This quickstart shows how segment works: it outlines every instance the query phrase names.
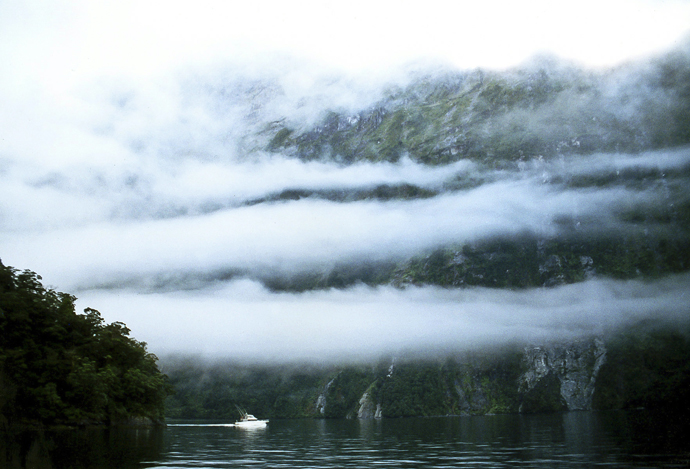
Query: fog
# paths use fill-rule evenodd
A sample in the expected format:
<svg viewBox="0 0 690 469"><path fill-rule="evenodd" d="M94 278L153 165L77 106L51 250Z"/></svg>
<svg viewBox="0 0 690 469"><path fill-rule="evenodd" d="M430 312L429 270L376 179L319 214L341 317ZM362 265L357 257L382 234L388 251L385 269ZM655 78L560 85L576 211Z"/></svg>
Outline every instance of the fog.
<svg viewBox="0 0 690 469"><path fill-rule="evenodd" d="M145 332L150 347L159 355L186 354L198 357L287 362L374 359L384 354L428 354L449 353L516 342L525 343L578 338L595 334L602 335L618 327L653 318L674 321L687 319L690 309L687 294L690 278L686 275L657 282L595 280L555 288L523 291L505 291L490 289L449 290L432 287L415 287L402 290L389 287L372 288L361 286L343 290L315 291L301 294L268 292L258 284L247 280L230 282L222 287L203 291L140 295L132 292L91 292L84 294L81 303L98 304L103 311L119 311L118 318L134 330Z"/></svg>
<svg viewBox="0 0 690 469"><path fill-rule="evenodd" d="M620 66L677 45L690 31L690 5L684 2L600 1L555 8L552 2L484 2L483 6L432 2L322 4L318 2L196 3L61 2L49 7L39 1L0 5L0 129L0 258L5 265L39 272L47 286L77 295L79 308L98 308L107 321L122 321L158 355L176 352L247 359L316 360L369 357L389 351L438 351L517 340L538 340L598 333L641 318L687 316L687 274L644 283L596 278L573 285L517 291L355 285L349 288L291 293L271 291L260 281L268 277L328 272L333 265L400 261L443 247L527 234L547 240L575 232L595 237L627 234L631 227L619 214L634 209L654 210L690 196L684 180L673 175L689 170L690 149L682 148L636 153L594 153L549 160L534 155L508 171L464 159L444 165L426 166L405 155L397 162L338 163L325 155L309 162L265 149L276 124L307 131L331 111L355 116L422 75L478 68L501 70L524 62L536 54L552 54L589 71ZM584 175L604 176L647 169L664 173L658 184L606 184L581 187L570 182ZM403 185L429 190L428 196L405 199L348 198L348 194ZM548 117L514 113L505 121L527 120L549 133ZM279 195L290 189L308 194L296 201ZM663 232L671 228L650 224L647 228Z"/></svg>

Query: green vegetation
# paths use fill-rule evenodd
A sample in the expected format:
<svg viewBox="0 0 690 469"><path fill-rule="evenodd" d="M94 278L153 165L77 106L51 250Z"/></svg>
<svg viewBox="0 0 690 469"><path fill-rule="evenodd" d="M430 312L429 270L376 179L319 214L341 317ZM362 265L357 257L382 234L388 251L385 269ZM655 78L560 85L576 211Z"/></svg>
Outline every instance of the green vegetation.
<svg viewBox="0 0 690 469"><path fill-rule="evenodd" d="M372 408L379 407L383 417L395 417L502 413L541 413L567 410L568 406L562 389L563 383L578 383L574 389L584 389L592 379L594 342L584 342L544 346L553 357L559 357L543 375L534 379L533 385L523 388L523 374L531 369L526 350L517 345L490 351L461 352L437 359L383 360L369 364L315 367L302 365L245 365L229 362L206 363L170 358L165 368L176 391L168 400L167 417L235 419L235 405L239 405L264 418L356 418L366 392L374 406L369 406L367 417L373 416ZM687 415L690 411L690 325L685 321L669 326L645 322L613 332L605 341L608 351L596 378L591 406L598 409L645 408L668 408ZM575 360L580 360L584 368L572 367Z"/></svg>
<svg viewBox="0 0 690 469"><path fill-rule="evenodd" d="M326 158L348 163L361 160L380 161L396 161L406 155L419 163L442 164L466 158L497 167L526 158L598 152L631 152L690 144L690 60L687 45L649 64L634 64L606 73L590 74L551 60L543 60L516 70L501 73L480 71L449 73L439 76L418 78L405 88L392 89L386 97L371 108L352 115L332 111L315 127L302 132L280 125L274 125L266 131L273 135L265 150L290 154L306 160Z"/></svg>
<svg viewBox="0 0 690 469"><path fill-rule="evenodd" d="M617 334L608 344L607 363L602 367L598 380L598 386L594 396L594 407L601 409L625 409L641 407L650 408L668 408L680 414L688 414L690 410L690 328L686 325L679 328L677 324L667 325L644 321Z"/></svg>
<svg viewBox="0 0 690 469"><path fill-rule="evenodd" d="M248 201L245 205L252 205L269 202L279 202L300 200L305 198L322 199L339 202L351 202L363 200L379 200L383 201L392 200L404 200L424 198L429 198L438 194L438 192L420 187L410 184L401 184L399 185L381 185L370 188L342 190L287 189L279 193L270 195L259 199Z"/></svg>
<svg viewBox="0 0 690 469"><path fill-rule="evenodd" d="M377 391L386 417L424 416L437 415L444 415L448 413L448 404L458 399L452 392L452 384L446 381L441 369L433 363L422 363L404 363L396 365L391 375L386 377Z"/></svg>
<svg viewBox="0 0 690 469"><path fill-rule="evenodd" d="M517 384L519 376L524 370L523 357L521 351L513 346L503 350L496 350L491 353L486 352L469 354L461 359L448 359L444 366L454 383L459 399L452 413L459 414L513 413L518 410L519 395Z"/></svg>
<svg viewBox="0 0 690 469"><path fill-rule="evenodd" d="M563 237L543 239L528 233L510 238L503 237L456 245L445 246L398 261L389 260L337 263L327 271L315 271L289 275L259 278L268 288L278 291L302 291L324 288L343 288L358 284L373 286L390 284L401 287L408 285L436 285L446 287L528 288L576 283L596 276L620 279L655 278L690 270L690 237L682 234L687 231L678 227L675 233L645 233L644 226L651 226L645 217L659 218L666 217L661 210L655 214L638 212L622 214L622 217L630 217L631 229L627 235L600 235L574 233ZM635 228L633 217L642 218L639 228ZM575 224L570 221L562 220L565 226ZM659 220L650 220L657 226Z"/></svg>
<svg viewBox="0 0 690 469"><path fill-rule="evenodd" d="M11 423L68 424L84 424L88 423L113 424L141 418L159 422L164 416L164 401L169 389L166 376L161 374L157 366L157 357L147 351L145 343L137 341L129 336L130 330L122 323L105 324L99 312L93 309L86 309L83 314L76 314L74 308L75 296L45 288L39 275L27 270L21 272L0 262L0 422Z"/></svg>
<svg viewBox="0 0 690 469"><path fill-rule="evenodd" d="M317 397L323 387L325 378L323 370L316 368L292 366L252 366L229 362L220 362L211 365L187 359L170 360L165 369L175 392L168 398L166 405L167 410L166 415L172 418L199 418L236 419L238 415L235 405L238 405L263 418L297 418L314 416Z"/></svg>
<svg viewBox="0 0 690 469"><path fill-rule="evenodd" d="M584 236L568 239L541 240L528 236L509 239L497 239L454 247L438 249L427 255L415 257L400 265L392 274L392 282L397 285L414 284L431 284L445 286L480 286L496 288L521 288L574 283L596 275L622 279L659 277L664 275L686 271L690 268L690 242L686 239L662 237L658 239L642 236L628 236L617 238L596 238Z"/></svg>

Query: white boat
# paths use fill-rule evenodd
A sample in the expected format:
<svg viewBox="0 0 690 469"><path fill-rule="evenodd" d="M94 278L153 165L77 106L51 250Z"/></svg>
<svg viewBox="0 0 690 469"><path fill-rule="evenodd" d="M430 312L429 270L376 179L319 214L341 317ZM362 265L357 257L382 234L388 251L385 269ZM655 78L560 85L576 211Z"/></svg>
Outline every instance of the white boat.
<svg viewBox="0 0 690 469"><path fill-rule="evenodd" d="M240 420L235 422L235 426L246 428L258 428L265 427L269 421L257 419L254 415L248 413L242 409L238 407L238 410L240 414Z"/></svg>

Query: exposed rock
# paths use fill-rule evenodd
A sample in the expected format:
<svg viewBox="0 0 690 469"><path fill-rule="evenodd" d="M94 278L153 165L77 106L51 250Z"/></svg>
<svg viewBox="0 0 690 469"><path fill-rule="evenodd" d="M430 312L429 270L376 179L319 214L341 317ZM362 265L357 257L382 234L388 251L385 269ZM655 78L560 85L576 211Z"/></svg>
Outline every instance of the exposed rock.
<svg viewBox="0 0 690 469"><path fill-rule="evenodd" d="M317 414L323 415L325 413L326 399L324 394L320 394L317 399L315 407L316 407Z"/></svg>
<svg viewBox="0 0 690 469"><path fill-rule="evenodd" d="M335 378L329 381L324 388L322 392L318 397L315 405L317 414L320 415L325 415L325 410L327 403L326 399L326 395L330 387L335 380Z"/></svg>
<svg viewBox="0 0 690 469"><path fill-rule="evenodd" d="M381 412L380 406L375 403L373 398L369 392L365 392L359 402L360 406L357 413L357 419L367 419L376 418L376 414Z"/></svg>
<svg viewBox="0 0 690 469"><path fill-rule="evenodd" d="M598 373L605 360L606 350L603 341L598 339L576 341L566 344L554 344L543 346L531 346L525 348L524 363L528 369L519 377L519 391L523 397L523 402L520 407L520 411L528 411L524 404L532 400L535 393L539 394L543 400L554 396L546 396L556 379L559 385L556 390L560 395L565 406L569 410L588 410L592 408L592 398Z"/></svg>

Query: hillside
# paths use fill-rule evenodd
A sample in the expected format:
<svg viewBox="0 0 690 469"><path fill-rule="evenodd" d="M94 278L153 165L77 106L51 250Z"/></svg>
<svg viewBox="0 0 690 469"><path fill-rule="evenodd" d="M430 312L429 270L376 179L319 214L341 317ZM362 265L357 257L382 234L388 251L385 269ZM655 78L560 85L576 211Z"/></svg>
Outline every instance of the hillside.
<svg viewBox="0 0 690 469"><path fill-rule="evenodd" d="M541 193L544 197L573 196L571 207L550 220L548 210L541 225L528 221L509 231L488 229L481 235L448 237L403 253L345 257L327 265L283 272L224 270L210 275L220 278L251 276L274 290L299 291L364 284L467 286L523 288L578 282L594 275L621 279L650 278L687 271L690 267L690 149L690 43L660 57L598 72L582 70L552 58L540 58L512 71L440 71L412 73L406 84L389 87L380 101L360 111L328 109L314 126L288 118L276 120L243 140L249 152L262 151L307 162L338 162L344 169L371 162L446 168L451 176L428 184L397 183L353 187L317 188L297 185L244 203L248 206L306 201L327 201L343 204L405 201L407 206L433 209L445 199L449 207L504 192L520 206L523 190ZM602 197L601 214L578 208L578 199L584 199ZM267 104L258 98L257 113Z"/></svg>
<svg viewBox="0 0 690 469"><path fill-rule="evenodd" d="M690 383L690 330L686 320L680 326L640 323L600 338L500 347L493 350L476 350L434 358L389 358L370 363L325 366L303 365L252 365L222 360L216 363L204 363L181 358L167 360L163 365L176 391L167 401L167 416L175 418L196 418L235 419L235 404L248 408L265 418L366 418L503 413L538 413L572 410L612 410L640 408L669 409L678 414L687 414Z"/></svg>
<svg viewBox="0 0 690 469"><path fill-rule="evenodd" d="M266 131L269 151L291 154L300 159L334 159L346 164L362 160L395 162L404 157L426 164L437 165L468 159L490 166L514 169L516 164L534 159L602 152L633 153L688 144L690 140L690 55L690 43L651 62L633 63L603 72L586 71L550 57L537 58L519 68L502 72L477 70L468 72L441 71L413 73L409 85L388 89L385 98L369 108L347 114L335 109L329 111L316 126L309 128L294 128L283 122L274 122Z"/></svg>
<svg viewBox="0 0 690 469"><path fill-rule="evenodd" d="M20 271L0 263L0 428L9 425L57 425L111 424L141 422L160 423L164 416L164 400L169 390L167 379L158 369L156 356L147 351L146 344L129 337L130 330L121 322L106 324L97 310L89 309L78 315L74 308L75 297L42 286L40 276L28 270Z"/></svg>
<svg viewBox="0 0 690 469"><path fill-rule="evenodd" d="M415 72L404 85L391 86L377 103L358 110L333 108L323 112L314 124L288 118L274 120L243 141L248 152L265 152L306 162L338 163L343 168L363 167L368 162L447 169L450 176L425 183L397 183L343 187L295 186L245 202L246 206L328 202L340 204L385 204L434 213L462 225L463 208L485 198L514 206L510 228L491 229L497 209L487 202L484 213L467 211L472 225L484 222L489 228L456 237L442 236L425 246L345 257L333 262L284 271L230 270L213 272L206 280L249 277L276 291L303 292L359 285L407 287L432 285L452 289L483 287L513 291L555 287L598 279L654 281L687 273L690 262L690 43L666 55L604 71L585 71L552 58L539 58L517 69L502 72L480 70ZM230 360L212 364L171 356L165 367L177 391L169 400L169 416L233 418L233 403L238 403L265 417L298 417L355 418L654 407L673 407L686 412L689 348L687 320L669 325L661 316L567 340L497 345L496 350L478 349L431 358L390 357L374 362L335 366L249 365ZM630 302L629 313L633 318L637 306ZM543 219L529 218L541 209Z"/></svg>

